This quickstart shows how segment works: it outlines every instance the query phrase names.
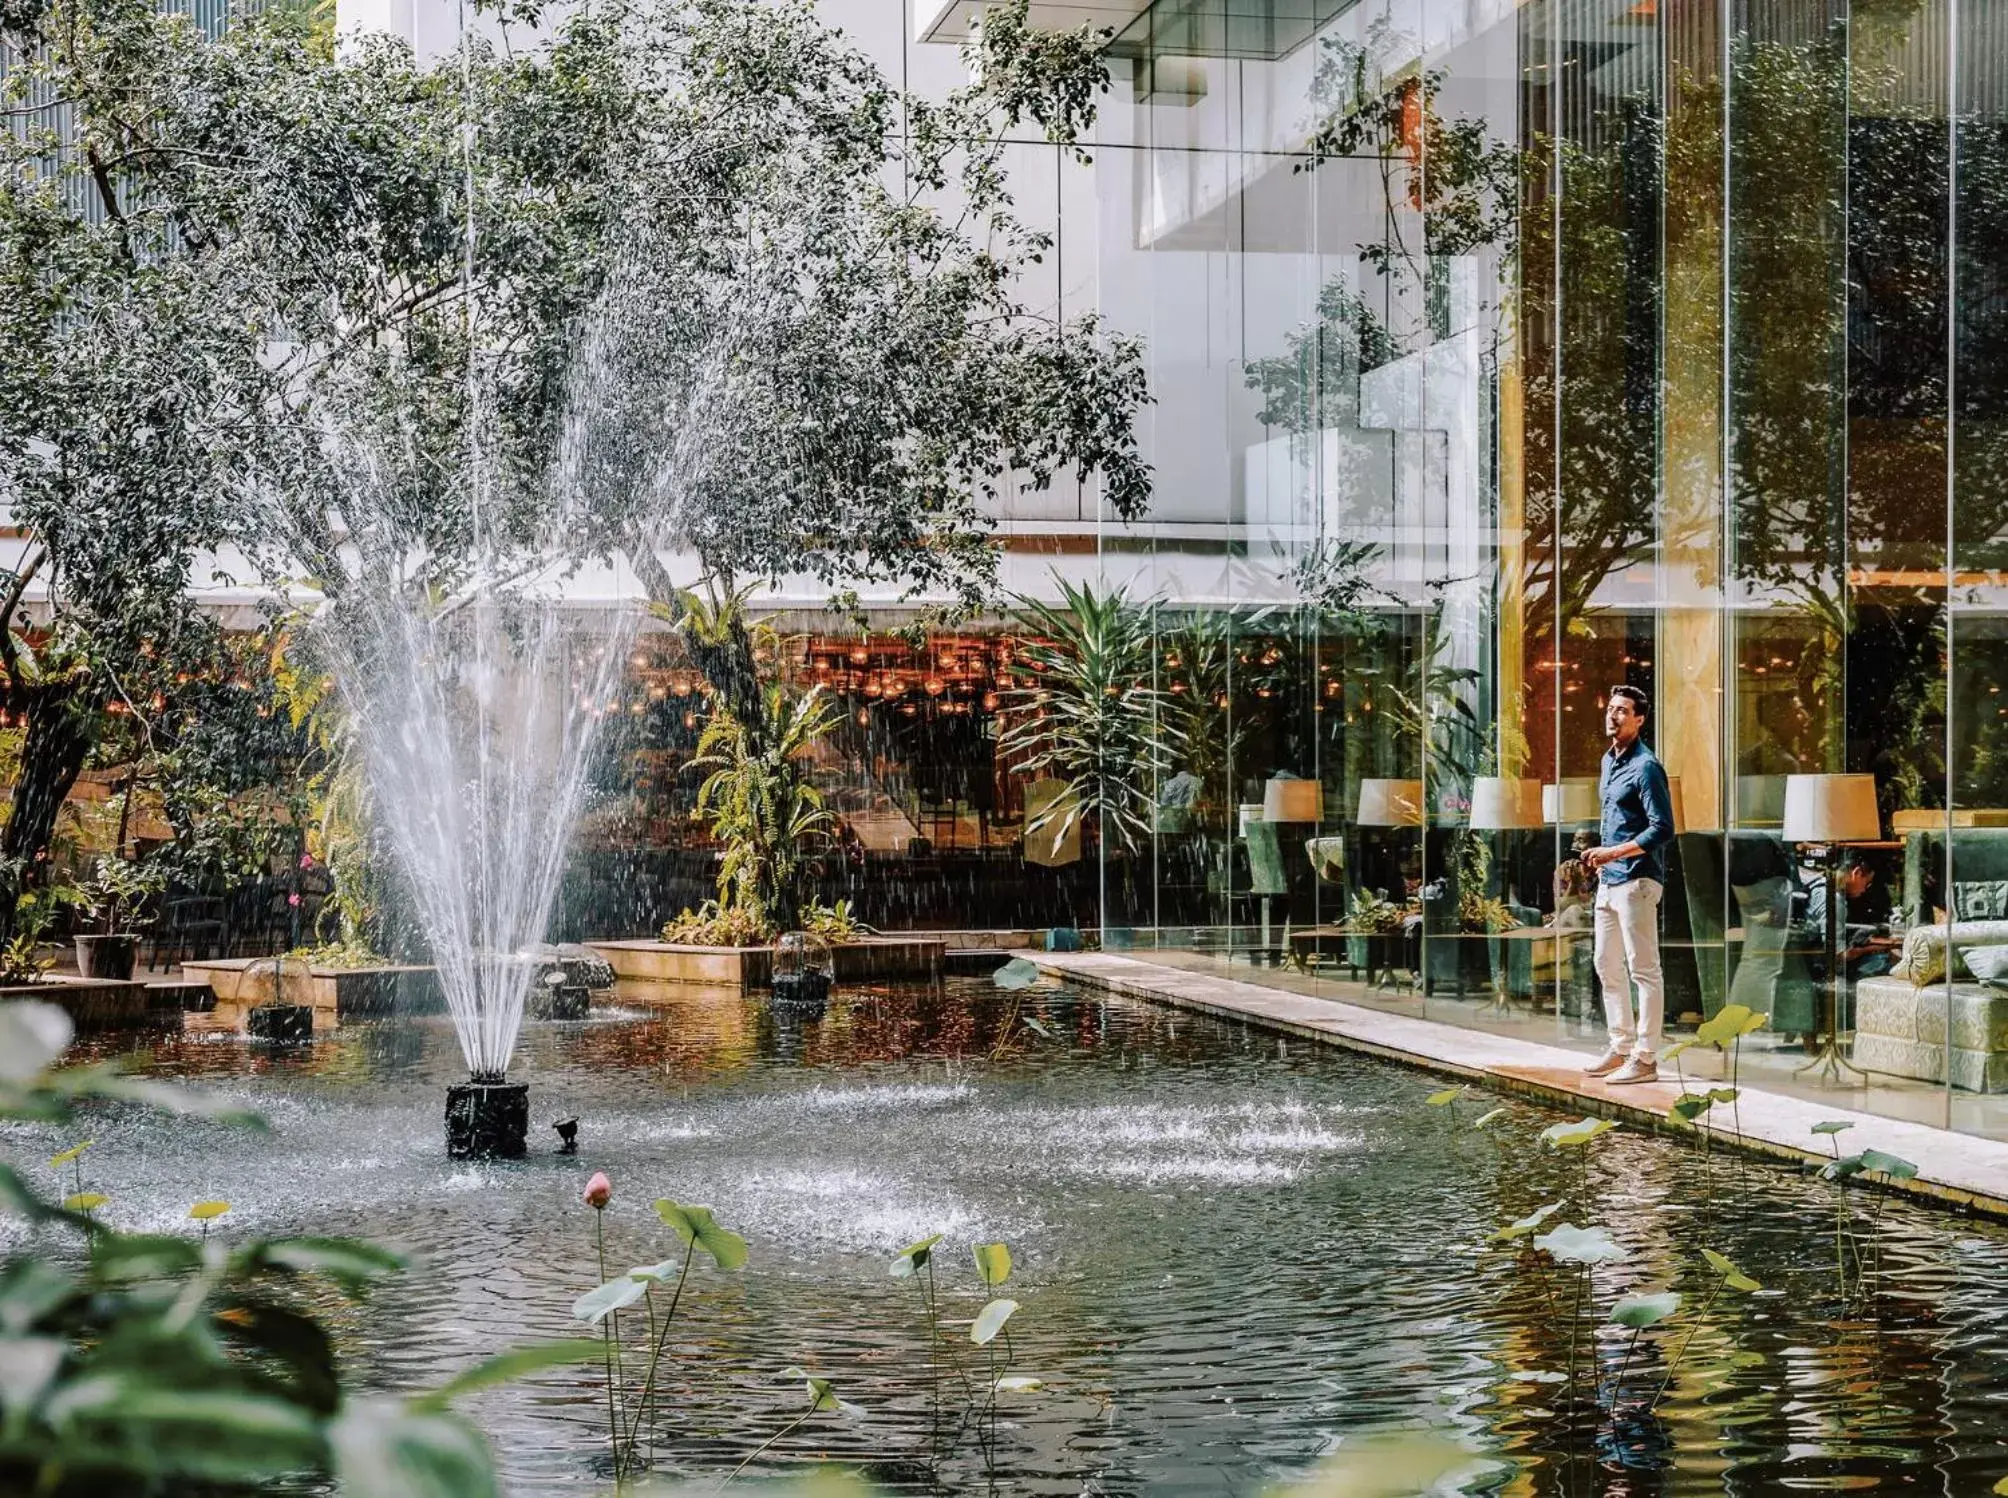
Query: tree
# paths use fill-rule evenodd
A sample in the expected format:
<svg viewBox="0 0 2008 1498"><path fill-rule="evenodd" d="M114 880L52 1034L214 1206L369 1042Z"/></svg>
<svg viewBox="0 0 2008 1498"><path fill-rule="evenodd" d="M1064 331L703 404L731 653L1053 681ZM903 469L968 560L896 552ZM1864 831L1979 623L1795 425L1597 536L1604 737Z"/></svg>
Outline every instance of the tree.
<svg viewBox="0 0 2008 1498"><path fill-rule="evenodd" d="M412 308L403 268L449 221L426 183L443 179L454 131L409 67L336 68L310 18L278 9L213 36L143 0L62 0L0 9L0 104L15 127L0 135L0 494L32 541L0 604L0 695L27 723L21 770L0 852L29 866L46 849L58 808L102 733L105 707L116 700L143 717L214 650L214 632L189 600L198 560L230 538L252 538L268 493L327 496L330 476L298 350L326 350L320 330L371 328L369 307ZM26 632L17 618L26 587L46 582L52 624Z"/></svg>
<svg viewBox="0 0 2008 1498"><path fill-rule="evenodd" d="M1098 37L1084 29L1054 36L1026 28L1024 1L990 12L966 54L976 81L937 104L890 89L872 64L798 2L774 6L715 0L672 10L619 0L567 22L551 53L555 71L628 79L634 97L613 162L624 190L612 277L591 319L558 487L582 495L594 547L627 557L662 615L682 627L692 615L661 556L693 553L716 597L751 581L807 576L843 604L866 583L944 594L965 614L988 599L998 565L984 504L1009 486L1042 487L1064 472L1100 479L1104 502L1125 518L1141 512L1149 486L1132 424L1145 390L1138 347L1087 317L1066 320L1028 303L1017 281L1048 249L1048 238L1017 220L1002 165L1005 133L1029 119L1061 143L1077 139L1107 78ZM750 732L760 723L754 667L744 633L710 640L686 628L685 643L724 703Z"/></svg>

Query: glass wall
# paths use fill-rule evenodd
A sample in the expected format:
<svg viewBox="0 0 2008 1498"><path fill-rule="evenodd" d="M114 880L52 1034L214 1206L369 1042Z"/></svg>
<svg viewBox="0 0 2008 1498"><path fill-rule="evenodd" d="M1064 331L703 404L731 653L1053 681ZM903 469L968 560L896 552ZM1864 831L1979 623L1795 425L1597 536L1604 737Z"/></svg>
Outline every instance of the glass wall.
<svg viewBox="0 0 2008 1498"><path fill-rule="evenodd" d="M1687 1026L1736 1002L1770 1018L1752 1044L1770 1081L1965 1128L2008 1131L2008 1000L1962 952L2008 943L2008 41L2002 0L1372 0L1342 8L1160 3L1130 21L1116 43L1130 78L1100 122L1089 234L1068 218L1065 243L1092 245L1100 311L1149 341L1159 499L1151 525L1102 530L1100 579L1153 617L1152 711L1166 724L1151 834L1102 842L1104 939L1269 982L1594 1045L1602 1032L1573 843L1595 820L1603 704L1620 682L1650 694L1648 737L1675 782L1678 825L1662 912L1671 1017ZM1949 972L1907 963L1893 938L1950 913ZM1808 838L1807 805L1847 806L1845 775L1872 776L1874 811ZM1832 947L1819 917L1826 884L1840 889Z"/></svg>

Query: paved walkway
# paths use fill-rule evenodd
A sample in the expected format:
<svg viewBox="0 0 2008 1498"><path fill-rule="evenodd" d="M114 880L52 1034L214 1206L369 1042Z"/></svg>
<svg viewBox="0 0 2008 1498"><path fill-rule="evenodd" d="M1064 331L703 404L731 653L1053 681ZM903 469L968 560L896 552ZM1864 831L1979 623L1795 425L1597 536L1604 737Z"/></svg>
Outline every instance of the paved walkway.
<svg viewBox="0 0 2008 1498"><path fill-rule="evenodd" d="M1086 986L1256 1025L1475 1082L1557 1106L1670 1132L1666 1111L1682 1090L1674 1081L1614 1088L1582 1074L1582 1053L1554 1046L1113 955L1028 953L1044 972ZM1818 1121L1846 1120L1855 1126L1840 1137L1842 1154L1873 1147L1919 1164L1917 1180L1895 1183L1896 1189L1954 1207L2008 1219L2008 1144L1769 1092L1741 1081L1740 1134L1733 1133L1727 1108L1710 1115L1717 1142L1801 1162L1828 1157L1825 1140L1809 1132ZM1688 1052L1696 1064L1689 1081L1697 1088L1719 1085L1711 1058Z"/></svg>

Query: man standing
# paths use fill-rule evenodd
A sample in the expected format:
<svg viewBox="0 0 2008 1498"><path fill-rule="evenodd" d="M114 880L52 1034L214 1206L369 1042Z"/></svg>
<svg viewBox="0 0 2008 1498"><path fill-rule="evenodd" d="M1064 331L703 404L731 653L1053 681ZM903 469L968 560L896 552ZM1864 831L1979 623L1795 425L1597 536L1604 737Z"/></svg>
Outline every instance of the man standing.
<svg viewBox="0 0 2008 1498"><path fill-rule="evenodd" d="M1663 766L1640 737L1650 707L1644 692L1623 684L1611 689L1604 720L1610 746L1601 764L1601 845L1580 855L1599 878L1594 901L1594 962L1602 986L1609 1040L1605 1053L1584 1070L1615 1085L1657 1081L1656 1055L1662 1038L1664 989L1659 949L1658 919L1664 879L1663 847L1673 834L1671 796ZM1638 991L1636 1019L1630 989Z"/></svg>

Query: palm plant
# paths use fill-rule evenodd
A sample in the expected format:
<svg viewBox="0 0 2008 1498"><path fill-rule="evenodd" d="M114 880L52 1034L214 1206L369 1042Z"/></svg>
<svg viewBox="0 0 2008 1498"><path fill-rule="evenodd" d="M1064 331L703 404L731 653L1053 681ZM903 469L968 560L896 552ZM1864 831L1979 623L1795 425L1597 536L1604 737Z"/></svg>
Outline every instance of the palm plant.
<svg viewBox="0 0 2008 1498"><path fill-rule="evenodd" d="M721 907L745 913L764 929L788 929L798 924L802 905L799 881L804 864L829 833L834 822L820 792L808 777L806 762L837 721L831 704L820 686L796 697L778 683L767 686L759 696L760 721L751 727L730 710L720 706L699 739L696 764L711 768L698 793L697 808L726 850L718 880Z"/></svg>
<svg viewBox="0 0 2008 1498"><path fill-rule="evenodd" d="M1019 648L1020 657L1036 675L1036 683L1010 692L998 747L1026 772L1063 781L1069 790L1028 822L1027 833L1062 839L1084 820L1096 829L1103 847L1133 853L1151 836L1156 787L1186 736L1173 717L1174 699L1154 682L1155 642L1151 611L1133 606L1121 587L1105 592L1057 579L1064 601L1060 606L1021 596L1014 623L1028 639Z"/></svg>

